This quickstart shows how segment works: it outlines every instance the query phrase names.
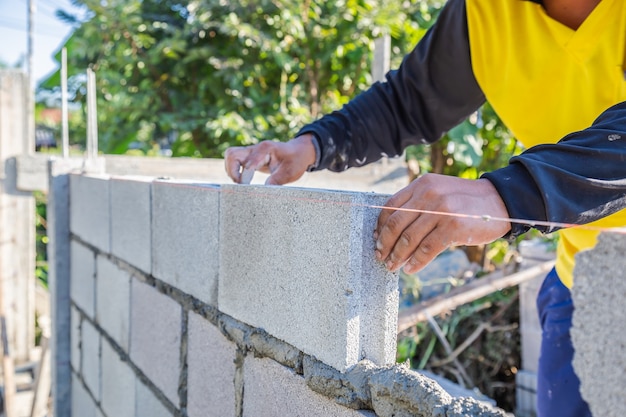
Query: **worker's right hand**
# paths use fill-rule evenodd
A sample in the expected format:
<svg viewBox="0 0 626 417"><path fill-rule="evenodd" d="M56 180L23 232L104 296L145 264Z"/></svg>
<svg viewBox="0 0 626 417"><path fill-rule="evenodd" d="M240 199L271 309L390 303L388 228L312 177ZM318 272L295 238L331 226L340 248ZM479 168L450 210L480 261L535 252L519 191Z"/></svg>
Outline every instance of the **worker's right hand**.
<svg viewBox="0 0 626 417"><path fill-rule="evenodd" d="M255 145L244 147L232 147L227 149L225 153L225 166L227 174L235 183L247 184L251 181L255 171L259 171L270 174L266 181L267 185L280 185L296 181L307 171L308 167L314 164L316 160L316 152L312 141L316 139L310 134L304 134L286 142L263 141Z"/></svg>

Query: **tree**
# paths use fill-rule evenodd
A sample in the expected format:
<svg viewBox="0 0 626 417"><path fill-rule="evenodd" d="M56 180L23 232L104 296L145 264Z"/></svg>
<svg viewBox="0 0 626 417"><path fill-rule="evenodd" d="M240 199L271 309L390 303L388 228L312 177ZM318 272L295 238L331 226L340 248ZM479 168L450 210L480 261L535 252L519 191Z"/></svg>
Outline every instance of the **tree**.
<svg viewBox="0 0 626 417"><path fill-rule="evenodd" d="M305 123L338 107L370 85L369 69L374 36L392 27L400 28L407 25L409 16L398 1L345 0L336 2L271 0L228 2L216 0L175 1L169 0L115 0L104 3L97 0L74 0L89 10L88 18L66 43L70 73L77 75L90 65L96 72L98 79L98 111L102 151L115 153L125 151L130 143L141 144L146 151L160 138L175 135L174 155L221 156L227 146L252 143L264 139L288 139ZM78 101L84 98L83 81L78 78L72 93ZM43 85L49 89L58 85L58 74ZM410 38L403 29L404 42ZM60 14L70 21L72 16Z"/></svg>

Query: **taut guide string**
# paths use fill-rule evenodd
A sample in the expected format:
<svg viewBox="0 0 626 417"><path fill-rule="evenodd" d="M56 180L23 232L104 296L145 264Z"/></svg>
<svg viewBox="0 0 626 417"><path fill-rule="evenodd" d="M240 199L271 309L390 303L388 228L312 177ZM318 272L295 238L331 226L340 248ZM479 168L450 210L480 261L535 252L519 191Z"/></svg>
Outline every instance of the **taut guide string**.
<svg viewBox="0 0 626 417"><path fill-rule="evenodd" d="M622 234L626 235L626 225L623 227L603 227L590 225L536 220L501 217L495 217L487 215L481 215L436 211L417 209L391 207L382 205L364 204L347 201L334 201L330 199L320 199L303 197L283 196L273 195L266 193L250 191L229 190L225 190L217 184L204 184L200 182L185 184L171 182L167 182L167 185L184 188L200 188L216 192L225 193L231 193L235 194L261 198L286 199L297 201L302 201L317 204L324 204L343 205L366 208L385 210L390 210L432 215L444 216L487 221L496 221L527 225L532 227L537 226L543 226L551 228L571 228L575 227L579 229L601 232ZM340 193L360 193L353 191L329 190L323 190L326 191ZM318 191L319 189L296 188L299 190L314 192ZM122 178L115 178L118 180Z"/></svg>

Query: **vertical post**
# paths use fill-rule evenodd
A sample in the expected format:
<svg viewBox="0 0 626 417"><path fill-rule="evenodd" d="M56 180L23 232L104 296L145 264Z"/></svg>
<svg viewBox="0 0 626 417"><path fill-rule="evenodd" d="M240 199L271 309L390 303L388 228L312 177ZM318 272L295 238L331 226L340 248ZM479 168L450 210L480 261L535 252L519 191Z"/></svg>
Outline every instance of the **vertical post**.
<svg viewBox="0 0 626 417"><path fill-rule="evenodd" d="M68 115L68 109L67 72L67 49L62 47L61 62L61 89L62 111L62 154L63 158L69 157L69 138Z"/></svg>
<svg viewBox="0 0 626 417"><path fill-rule="evenodd" d="M29 96L28 77L22 71L0 71L0 278L3 284L3 299L6 312L6 323L8 334L9 349L15 361L29 361L31 350L34 346L35 330L35 205L33 194L17 190L17 178L16 157L24 153L24 143L28 141L27 125Z"/></svg>
<svg viewBox="0 0 626 417"><path fill-rule="evenodd" d="M49 288L51 300L51 309L52 329L50 342L51 356L53 412L54 417L71 417L71 347L70 332L71 328L70 291L70 225L69 212L70 206L69 177L65 173L71 170L71 160L67 159L49 161L48 166L49 190L47 207L49 244L47 248L49 264Z"/></svg>
<svg viewBox="0 0 626 417"><path fill-rule="evenodd" d="M34 149L35 128L34 113L34 66L33 62L34 58L34 17L36 9L35 0L28 0L28 78L29 80L27 86L27 107L28 109L26 122L27 124L26 130L27 134L25 139L23 142L23 154L28 155L33 153Z"/></svg>
<svg viewBox="0 0 626 417"><path fill-rule="evenodd" d="M97 118L96 91L96 79L94 71L90 68L87 69L87 159L93 159L97 158L98 152L98 141Z"/></svg>
<svg viewBox="0 0 626 417"><path fill-rule="evenodd" d="M372 82L380 82L384 81L386 73L390 70L391 37L387 34L379 38L374 41L374 58L372 68Z"/></svg>

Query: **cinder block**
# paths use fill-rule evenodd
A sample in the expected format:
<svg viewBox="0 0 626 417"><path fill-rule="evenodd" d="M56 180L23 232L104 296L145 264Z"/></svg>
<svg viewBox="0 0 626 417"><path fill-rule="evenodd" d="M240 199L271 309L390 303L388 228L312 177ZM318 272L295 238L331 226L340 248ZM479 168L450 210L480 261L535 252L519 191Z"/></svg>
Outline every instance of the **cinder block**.
<svg viewBox="0 0 626 417"><path fill-rule="evenodd" d="M100 335L96 328L87 320L83 320L81 327L81 372L84 381L96 401L100 401Z"/></svg>
<svg viewBox="0 0 626 417"><path fill-rule="evenodd" d="M105 252L110 252L110 190L109 185L110 181L108 176L90 176L84 175L70 174L70 228L71 232L90 244Z"/></svg>
<svg viewBox="0 0 626 417"><path fill-rule="evenodd" d="M96 413L97 408L93 398L91 397L89 393L84 387L81 381L77 378L75 374L72 374L72 378L71 383L72 383L71 396L71 417L99 417Z"/></svg>
<svg viewBox="0 0 626 417"><path fill-rule="evenodd" d="M128 352L129 344L129 331L130 317L129 313L130 293L130 273L119 268L104 256L100 255L96 259L97 265L97 277L96 281L97 295L97 321L107 334L113 338L125 352Z"/></svg>
<svg viewBox="0 0 626 417"><path fill-rule="evenodd" d="M173 417L173 415L157 398L151 390L147 387L138 379L136 381L136 398L135 417Z"/></svg>
<svg viewBox="0 0 626 417"><path fill-rule="evenodd" d="M95 254L90 249L75 241L71 241L70 246L71 257L70 264L70 295L73 302L89 317L93 319L95 315Z"/></svg>
<svg viewBox="0 0 626 417"><path fill-rule="evenodd" d="M307 386L305 380L290 369L279 364L270 359L264 358L258 359L247 355L244 365L244 390L243 417L271 417L278 416L325 417L329 416L342 417L352 417L375 416L375 414L367 411L359 411L340 406L333 400L311 390Z"/></svg>
<svg viewBox="0 0 626 417"><path fill-rule="evenodd" d="M236 346L225 338L218 329L202 317L194 313L190 313L188 329L188 417L224 417L236 415L235 404L235 389L234 385L235 369Z"/></svg>
<svg viewBox="0 0 626 417"><path fill-rule="evenodd" d="M211 305L216 305L217 299L218 251L218 230L219 188L214 186L178 182L154 181L152 192L152 218L153 276Z"/></svg>
<svg viewBox="0 0 626 417"><path fill-rule="evenodd" d="M74 307L72 305L71 310L70 327L71 349L71 366L75 372L80 372L80 360L81 356L80 345L80 337L81 319L79 311Z"/></svg>
<svg viewBox="0 0 626 417"><path fill-rule="evenodd" d="M151 178L143 177L125 177L121 178L113 178L110 185L111 189L111 250L112 254L147 273L151 273Z"/></svg>
<svg viewBox="0 0 626 417"><path fill-rule="evenodd" d="M182 310L180 305L154 288L135 279L132 279L131 290L131 337L130 358L173 404L179 405L178 391L180 372L180 351L182 319Z"/></svg>
<svg viewBox="0 0 626 417"><path fill-rule="evenodd" d="M574 305L573 322L571 333L574 350L573 367L580 380L580 390L582 397L588 402L592 416L626 416L626 401L624 401L624 386L626 386L626 359L624 353L626 342L626 334L622 329L620 323L626 322L626 310L624 306L624 294L626 294L626 280L623 279L626 268L626 259L624 252L626 237L623 227L620 234L611 232L599 234L595 248L577 253L572 296Z"/></svg>
<svg viewBox="0 0 626 417"><path fill-rule="evenodd" d="M134 417L135 413L135 393L136 377L133 371L126 362L122 361L117 353L108 342L102 341L102 392L101 407L107 416L124 417Z"/></svg>
<svg viewBox="0 0 626 417"><path fill-rule="evenodd" d="M255 327L259 327L339 370L343 370L366 358L379 365L395 363L398 298L398 275L389 273L374 258L373 230L380 209L371 206L379 206L388 200L386 196L359 193L310 190L282 187L246 186L224 186L220 204L220 257L219 306L221 311Z"/></svg>

